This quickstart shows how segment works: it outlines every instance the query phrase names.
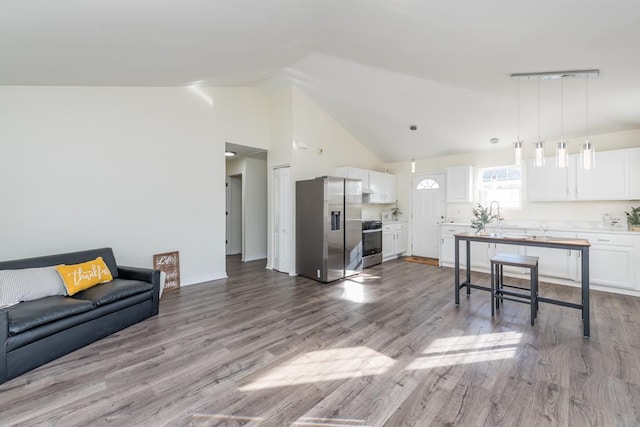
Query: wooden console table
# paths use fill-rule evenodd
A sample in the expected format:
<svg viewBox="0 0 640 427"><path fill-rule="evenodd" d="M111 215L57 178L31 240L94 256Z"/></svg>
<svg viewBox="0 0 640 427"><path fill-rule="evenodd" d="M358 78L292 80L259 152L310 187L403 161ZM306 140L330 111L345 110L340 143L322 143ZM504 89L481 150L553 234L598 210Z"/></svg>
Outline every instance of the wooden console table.
<svg viewBox="0 0 640 427"><path fill-rule="evenodd" d="M581 279L582 299L580 304L543 297L538 297L538 301L582 310L583 328L583 336L589 339L590 333L589 294L589 254L590 242L585 239L527 236L508 238L494 234L485 236L468 233L454 235L455 239L455 303L458 307L460 303L460 289L465 287L469 295L471 288L490 291L489 287L471 283L470 257L471 253L471 241L481 242L507 244L523 246L532 246L581 251ZM466 242L466 279L465 283L460 283L460 257L459 244L462 240Z"/></svg>

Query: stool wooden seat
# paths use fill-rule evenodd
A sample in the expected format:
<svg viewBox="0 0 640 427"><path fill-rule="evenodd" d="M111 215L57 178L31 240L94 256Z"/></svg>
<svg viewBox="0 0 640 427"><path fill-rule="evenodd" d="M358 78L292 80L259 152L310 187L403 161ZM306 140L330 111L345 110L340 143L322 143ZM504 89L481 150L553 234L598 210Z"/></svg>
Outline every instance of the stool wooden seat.
<svg viewBox="0 0 640 427"><path fill-rule="evenodd" d="M537 316L538 304L538 257L513 254L498 254L491 258L491 300L492 316L495 316L495 309L500 309L500 302L504 300L510 300L531 305L531 325L534 325L534 321ZM504 279L503 268L505 265L525 268L530 270L530 288L504 284ZM505 286L511 288L519 290L515 291L504 289ZM520 291L529 291L528 293Z"/></svg>

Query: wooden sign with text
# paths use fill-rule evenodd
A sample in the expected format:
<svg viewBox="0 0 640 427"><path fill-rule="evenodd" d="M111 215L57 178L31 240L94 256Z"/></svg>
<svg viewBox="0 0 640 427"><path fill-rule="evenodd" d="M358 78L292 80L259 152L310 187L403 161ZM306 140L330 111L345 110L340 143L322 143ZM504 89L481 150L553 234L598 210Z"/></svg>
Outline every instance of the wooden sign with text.
<svg viewBox="0 0 640 427"><path fill-rule="evenodd" d="M153 264L155 269L165 272L166 276L163 289L167 291L180 288L179 254L178 250L174 252L171 252L153 255Z"/></svg>

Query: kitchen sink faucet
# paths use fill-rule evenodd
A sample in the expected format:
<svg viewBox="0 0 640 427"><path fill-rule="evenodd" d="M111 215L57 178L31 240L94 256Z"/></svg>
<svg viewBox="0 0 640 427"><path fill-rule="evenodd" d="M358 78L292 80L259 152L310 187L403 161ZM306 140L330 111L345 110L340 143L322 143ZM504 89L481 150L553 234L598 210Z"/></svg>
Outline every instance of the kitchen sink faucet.
<svg viewBox="0 0 640 427"><path fill-rule="evenodd" d="M502 235L502 222L503 218L501 216L500 211L500 207L499 202L494 200L490 202L489 211L489 215L493 217L493 205L495 204L497 208L497 217L498 221L499 235Z"/></svg>

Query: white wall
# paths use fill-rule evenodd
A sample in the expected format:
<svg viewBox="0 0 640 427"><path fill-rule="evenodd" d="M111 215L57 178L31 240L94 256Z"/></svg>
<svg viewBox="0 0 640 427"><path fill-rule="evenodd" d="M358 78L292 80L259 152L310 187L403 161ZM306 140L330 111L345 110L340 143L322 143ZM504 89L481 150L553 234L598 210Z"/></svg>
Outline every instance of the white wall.
<svg viewBox="0 0 640 427"><path fill-rule="evenodd" d="M209 96L213 104L214 119L218 135L227 142L266 150L269 144L268 139L268 114L269 102L267 96L259 89L248 87L203 87L201 91Z"/></svg>
<svg viewBox="0 0 640 427"><path fill-rule="evenodd" d="M226 176L242 175L244 171L244 158L233 158L229 159L226 159Z"/></svg>
<svg viewBox="0 0 640 427"><path fill-rule="evenodd" d="M373 170L383 170L383 163L369 150L299 89L295 86L292 91L293 101L293 138L295 142L305 144L308 148L304 149L294 148L292 154L292 173L295 180L311 179L318 176L335 174L335 168L343 166L350 166Z"/></svg>
<svg viewBox="0 0 640 427"><path fill-rule="evenodd" d="M267 161L250 157L245 159L245 168L243 176L243 242L242 261L248 261L267 258L267 252Z"/></svg>
<svg viewBox="0 0 640 427"><path fill-rule="evenodd" d="M183 285L225 277L225 245L224 194L225 170L223 153L225 141L240 143L251 139L252 145L267 146L267 97L256 89L210 89L213 105L188 88L42 87L0 87L0 184L3 196L0 208L0 259L11 259L111 245L120 264L151 267L153 253L180 250L181 277Z"/></svg>
<svg viewBox="0 0 640 427"><path fill-rule="evenodd" d="M267 177L268 183L268 209L267 218L268 222L267 249L267 268L272 268L273 230L272 226L273 222L274 209L273 202L273 167L290 166L293 140L293 104L292 93L293 87L289 85L285 87L270 93L268 98L269 102L268 116L269 118L269 139L267 165L268 171ZM293 191L293 183L290 190Z"/></svg>

